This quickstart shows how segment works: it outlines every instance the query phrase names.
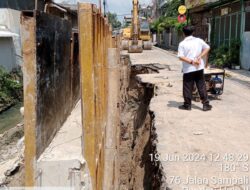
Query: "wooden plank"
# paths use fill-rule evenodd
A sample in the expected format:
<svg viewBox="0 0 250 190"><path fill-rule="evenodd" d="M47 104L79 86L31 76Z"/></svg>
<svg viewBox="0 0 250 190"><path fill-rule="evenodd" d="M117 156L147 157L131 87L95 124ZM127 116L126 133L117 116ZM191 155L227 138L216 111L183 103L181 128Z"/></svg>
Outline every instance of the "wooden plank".
<svg viewBox="0 0 250 190"><path fill-rule="evenodd" d="M225 70L224 69L212 68L206 68L204 72L204 74L221 74L225 73Z"/></svg>
<svg viewBox="0 0 250 190"><path fill-rule="evenodd" d="M93 189L96 189L96 152L95 119L95 101L94 64L94 40L93 33L94 35L93 16L93 5L88 3L78 3L78 13L79 39L80 53L81 87L82 91L81 95L82 103L82 121L83 131L84 152L83 150L84 158L86 159L92 181L92 185Z"/></svg>
<svg viewBox="0 0 250 190"><path fill-rule="evenodd" d="M116 48L109 48L108 53L108 90L109 94L108 99L108 109L107 114L108 114L107 118L106 134L105 149L104 182L104 189L115 189L115 185L116 173L115 163L117 158L117 130L119 123L119 109L117 106L119 102L119 98L120 78L120 72L118 62L118 56L119 56L118 52Z"/></svg>
<svg viewBox="0 0 250 190"><path fill-rule="evenodd" d="M22 47L23 51L23 57L24 63L23 67L24 77L24 103L25 111L24 109L25 142L25 186L34 186L35 184L36 148L37 150L36 144L37 146L36 139L36 126L37 120L36 109L37 95L36 97L37 92L36 59L36 22L34 16L27 16L23 14L21 20L21 35L23 43Z"/></svg>
<svg viewBox="0 0 250 190"><path fill-rule="evenodd" d="M98 49L100 41L99 34L99 22L100 16L97 11L93 16L94 20L94 31L95 31L94 35L95 49L94 47L95 67L94 66L95 70L94 69L95 75L95 104L96 114L95 118L96 124L95 123L96 137L96 167L97 165L96 171L97 175L96 177L97 185L96 189L102 189L102 184L103 180L102 169L101 167L102 161L100 158L100 151L101 147L100 146L102 139L101 135L102 133L101 129L102 127L102 119L101 100L101 90L100 92L101 86L101 81L100 77L101 73L99 61L100 61L100 57L99 59L100 54L99 49Z"/></svg>

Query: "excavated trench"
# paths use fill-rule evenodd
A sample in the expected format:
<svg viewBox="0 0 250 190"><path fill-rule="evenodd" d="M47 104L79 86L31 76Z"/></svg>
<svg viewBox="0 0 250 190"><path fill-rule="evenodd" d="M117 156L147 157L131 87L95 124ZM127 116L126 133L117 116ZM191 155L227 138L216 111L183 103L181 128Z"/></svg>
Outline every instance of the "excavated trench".
<svg viewBox="0 0 250 190"><path fill-rule="evenodd" d="M154 115L149 110L149 105L151 100L154 95L154 85L141 83L137 80L136 75L141 74L148 74L158 72L151 66L146 66L140 65L134 66L130 66L130 62L128 57L122 59L122 63L127 62L127 69L126 73L130 77L126 80L122 80L122 85L121 89L123 92L121 107L121 120L120 143L119 157L120 161L120 177L119 189L123 190L127 189L132 190L139 190L143 189L148 190L155 190L160 189L162 178L162 174L159 162L153 162L150 155L156 153L156 135L154 125L153 127Z"/></svg>

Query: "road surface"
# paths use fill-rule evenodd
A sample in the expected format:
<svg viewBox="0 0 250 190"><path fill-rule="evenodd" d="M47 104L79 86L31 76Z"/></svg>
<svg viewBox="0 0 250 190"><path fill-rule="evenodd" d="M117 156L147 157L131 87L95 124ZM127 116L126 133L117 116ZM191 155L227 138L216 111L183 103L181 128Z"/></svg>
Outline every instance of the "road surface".
<svg viewBox="0 0 250 190"><path fill-rule="evenodd" d="M154 113L155 117L154 123L156 130L158 143L157 148L158 154L151 156L155 160L160 160L165 177L163 189L184 190L194 190L203 189L207 190L214 189L250 189L250 86L250 72L246 71L226 71L231 76L226 78L224 94L218 99L210 100L214 110L207 112L203 112L201 103L193 102L192 111L187 111L179 110L177 107L183 103L182 92L182 82L181 65L175 54L156 48L151 51L145 51L141 54L130 54L132 65L158 63L156 64L168 65L170 69L160 70L160 73L156 74L138 75L139 79L143 82L148 83L152 83L156 85L155 95L151 101L150 108Z"/></svg>

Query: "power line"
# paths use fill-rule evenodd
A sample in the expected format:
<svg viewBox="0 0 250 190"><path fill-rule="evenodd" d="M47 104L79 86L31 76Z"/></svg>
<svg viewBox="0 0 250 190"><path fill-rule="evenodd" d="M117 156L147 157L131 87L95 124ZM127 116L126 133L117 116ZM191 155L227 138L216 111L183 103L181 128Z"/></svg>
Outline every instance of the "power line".
<svg viewBox="0 0 250 190"><path fill-rule="evenodd" d="M129 14L124 14L116 15L119 17L131 15L131 13L127 13Z"/></svg>

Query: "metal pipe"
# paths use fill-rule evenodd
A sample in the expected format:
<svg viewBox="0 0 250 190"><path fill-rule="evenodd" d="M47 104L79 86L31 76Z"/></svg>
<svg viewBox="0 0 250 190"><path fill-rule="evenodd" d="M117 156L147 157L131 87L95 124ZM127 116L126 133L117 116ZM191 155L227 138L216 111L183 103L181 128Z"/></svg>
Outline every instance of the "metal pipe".
<svg viewBox="0 0 250 190"><path fill-rule="evenodd" d="M244 4L244 0L240 0L241 8L241 32L240 36L242 40L244 29L245 29L244 25L245 27L245 14L244 10L245 8Z"/></svg>

